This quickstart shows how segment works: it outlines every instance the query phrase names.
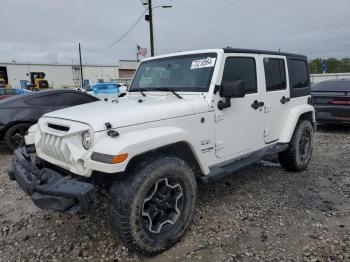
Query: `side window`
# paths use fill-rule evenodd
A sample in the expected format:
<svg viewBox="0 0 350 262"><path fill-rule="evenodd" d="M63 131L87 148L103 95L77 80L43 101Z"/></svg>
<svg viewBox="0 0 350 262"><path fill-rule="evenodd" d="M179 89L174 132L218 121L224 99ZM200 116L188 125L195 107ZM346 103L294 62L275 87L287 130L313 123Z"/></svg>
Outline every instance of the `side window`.
<svg viewBox="0 0 350 262"><path fill-rule="evenodd" d="M31 106L52 106L52 101L50 96L46 95L47 96L41 96L26 100L25 103Z"/></svg>
<svg viewBox="0 0 350 262"><path fill-rule="evenodd" d="M290 78L291 88L302 88L309 87L309 81L308 74L307 65L306 61L303 60L291 59L288 64L289 66Z"/></svg>
<svg viewBox="0 0 350 262"><path fill-rule="evenodd" d="M222 80L222 82L230 81L243 80L245 81L246 93L257 93L257 83L256 66L254 58L246 57L230 57L226 59L225 64Z"/></svg>
<svg viewBox="0 0 350 262"><path fill-rule="evenodd" d="M98 100L83 94L69 93L58 93L60 94L53 95L52 99L55 106L73 106L82 104L87 103L93 102Z"/></svg>
<svg viewBox="0 0 350 262"><path fill-rule="evenodd" d="M271 91L282 90L286 89L286 75L285 64L283 59L269 58L264 58L264 64L266 83L266 89L268 92Z"/></svg>

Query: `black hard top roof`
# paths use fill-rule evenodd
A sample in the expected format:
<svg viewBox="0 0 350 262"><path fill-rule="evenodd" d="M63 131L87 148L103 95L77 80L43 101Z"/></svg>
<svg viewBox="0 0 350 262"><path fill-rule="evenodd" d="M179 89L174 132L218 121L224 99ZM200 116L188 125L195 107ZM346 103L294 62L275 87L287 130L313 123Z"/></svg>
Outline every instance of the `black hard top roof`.
<svg viewBox="0 0 350 262"><path fill-rule="evenodd" d="M303 55L298 54L279 52L275 51L259 50L251 49L247 49L233 48L229 47L227 48L223 48L224 52L227 53L248 53L261 54L278 55L290 57L297 58L305 60L307 59L307 57Z"/></svg>

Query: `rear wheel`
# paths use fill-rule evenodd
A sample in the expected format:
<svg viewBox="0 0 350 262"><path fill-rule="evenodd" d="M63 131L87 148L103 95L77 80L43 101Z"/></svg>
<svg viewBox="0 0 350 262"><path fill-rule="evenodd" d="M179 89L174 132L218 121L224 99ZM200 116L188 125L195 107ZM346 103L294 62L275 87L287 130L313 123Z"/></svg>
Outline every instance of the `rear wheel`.
<svg viewBox="0 0 350 262"><path fill-rule="evenodd" d="M141 164L139 169L135 170L131 178L123 182L116 181L111 190L111 215L109 221L113 232L115 236L120 238L132 249L145 255L154 255L167 249L176 243L185 232L190 224L194 210L196 195L196 182L193 172L183 160L175 157L165 157L154 159Z"/></svg>
<svg viewBox="0 0 350 262"><path fill-rule="evenodd" d="M278 156L280 164L285 168L290 171L301 171L307 168L311 158L313 147L313 127L310 121L304 120L298 122L292 138L287 149L279 154Z"/></svg>
<svg viewBox="0 0 350 262"><path fill-rule="evenodd" d="M25 136L27 131L32 124L28 123L19 123L10 127L6 132L4 137L6 144L10 150L14 150L17 149L17 148L25 145L24 136Z"/></svg>

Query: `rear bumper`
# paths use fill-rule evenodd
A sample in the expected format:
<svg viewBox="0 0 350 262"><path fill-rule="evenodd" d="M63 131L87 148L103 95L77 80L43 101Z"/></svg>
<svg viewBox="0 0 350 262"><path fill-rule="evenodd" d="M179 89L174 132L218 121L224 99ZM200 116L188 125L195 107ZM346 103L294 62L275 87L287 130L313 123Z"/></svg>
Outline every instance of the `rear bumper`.
<svg viewBox="0 0 350 262"><path fill-rule="evenodd" d="M316 121L319 123L350 123L350 106L336 105L323 105L315 104L314 107L315 107L316 115Z"/></svg>
<svg viewBox="0 0 350 262"><path fill-rule="evenodd" d="M17 183L24 192L30 196L35 205L42 209L49 209L62 212L81 212L86 214L96 202L96 192L93 185L89 183L74 180L66 178L60 174L53 170L46 168L39 169L31 160L24 147L17 149L14 153L14 157L12 165L8 171L9 178L16 181Z"/></svg>
<svg viewBox="0 0 350 262"><path fill-rule="evenodd" d="M316 113L316 119L317 123L331 123L346 124L350 124L350 115L349 117L345 117L335 116L330 112L325 112L319 111L317 112Z"/></svg>

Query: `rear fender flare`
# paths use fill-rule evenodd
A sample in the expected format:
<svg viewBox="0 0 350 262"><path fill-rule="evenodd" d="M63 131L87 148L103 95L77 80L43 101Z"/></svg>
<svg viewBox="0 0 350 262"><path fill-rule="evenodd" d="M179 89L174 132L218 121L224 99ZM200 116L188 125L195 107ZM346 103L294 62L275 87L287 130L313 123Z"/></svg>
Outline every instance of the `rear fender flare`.
<svg viewBox="0 0 350 262"><path fill-rule="evenodd" d="M312 119L313 125L315 122L315 113L314 108L310 105L304 104L306 105L302 105L292 108L288 114L286 118L286 120L283 127L279 141L281 143L289 143L293 135L296 126L301 116L307 113L311 113L312 115Z"/></svg>

